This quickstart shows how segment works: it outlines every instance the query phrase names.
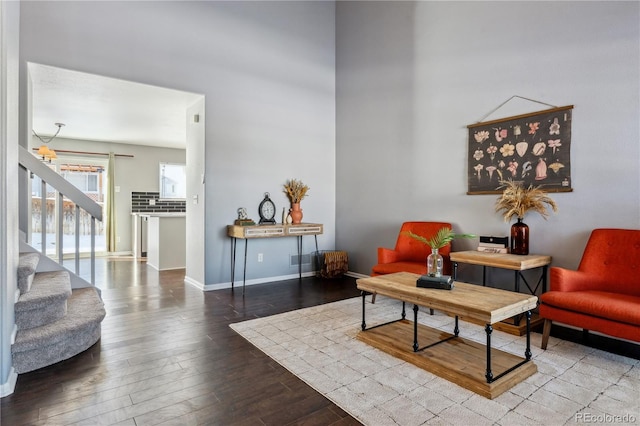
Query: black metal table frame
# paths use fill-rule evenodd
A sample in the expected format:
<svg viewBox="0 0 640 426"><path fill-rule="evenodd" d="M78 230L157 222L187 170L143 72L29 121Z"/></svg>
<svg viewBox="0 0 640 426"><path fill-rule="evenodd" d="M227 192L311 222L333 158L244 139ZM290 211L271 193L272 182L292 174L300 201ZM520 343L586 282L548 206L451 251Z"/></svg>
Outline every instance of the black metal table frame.
<svg viewBox="0 0 640 426"><path fill-rule="evenodd" d="M234 290L236 258L236 252L237 240L241 239L245 240L243 275L243 297L245 293L246 277L246 270L248 246L248 240L251 238L243 238L231 237L231 284L232 290ZM298 258L299 279L302 279L302 239L303 235L296 235L297 242ZM315 241L316 252L318 252L318 246L317 235L314 235Z"/></svg>
<svg viewBox="0 0 640 426"><path fill-rule="evenodd" d="M522 273L522 270L514 270L515 279L514 282L514 291L520 293L520 278L523 281L532 295L537 296L538 288L542 285L541 293L545 293L547 290L547 285L548 265L543 265L535 268L525 269L532 271L535 269L542 268L542 272L533 290L526 278ZM482 285L486 288L487 274L487 265L475 265L483 267L483 272ZM453 280L457 279L458 261L453 262L453 272L452 276ZM520 324L520 315L516 315L513 323L517 326ZM499 269L504 269L506 268L495 267ZM465 263L464 261L459 263Z"/></svg>
<svg viewBox="0 0 640 426"><path fill-rule="evenodd" d="M493 375L491 365L491 335L493 331L492 325L487 323L485 327L486 336L486 371L485 376L487 383L492 383L530 361L532 356L530 342L530 329L531 311L529 310L524 314L526 319L526 340L525 359L496 376ZM413 309L414 315L413 328L414 339L412 348L414 352L419 352L448 341L459 337L459 316L455 316L454 334L446 338L425 346L420 347L418 343L418 306L414 304ZM390 321L367 328L365 317L365 300L366 292L362 290L362 321L361 328L363 332L404 320L406 319L405 301L402 301L402 310L400 319Z"/></svg>
<svg viewBox="0 0 640 426"><path fill-rule="evenodd" d="M537 291L542 283L542 293L546 292L547 286L547 279L548 265L543 265L535 268L525 269L532 271L538 268L542 268L542 273L538 279L537 284L533 290L526 278L522 273L522 270L514 270L515 276L515 292L520 292L520 279L522 279L525 284L532 295L536 296ZM483 274L482 285L486 287L486 271L487 265L476 265L483 267ZM457 276L458 262L453 262L453 279L456 280ZM497 267L495 268L502 269L506 268ZM459 263L465 263L464 261Z"/></svg>

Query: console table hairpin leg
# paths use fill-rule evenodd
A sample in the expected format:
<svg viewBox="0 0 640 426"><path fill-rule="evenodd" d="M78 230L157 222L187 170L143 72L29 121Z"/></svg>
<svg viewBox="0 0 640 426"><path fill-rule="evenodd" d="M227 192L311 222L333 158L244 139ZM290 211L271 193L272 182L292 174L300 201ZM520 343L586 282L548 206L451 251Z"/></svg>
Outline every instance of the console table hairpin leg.
<svg viewBox="0 0 640 426"><path fill-rule="evenodd" d="M231 280L232 290L234 289L235 277L236 254L236 250L237 242L238 238L231 237ZM302 280L302 250L303 246L302 241L302 235L296 235L297 239L298 265L299 275L299 279ZM248 238L243 238L245 242L244 251L243 274L243 297L245 293L246 277L247 258L248 248ZM316 252L318 252L318 248L317 235L314 235Z"/></svg>

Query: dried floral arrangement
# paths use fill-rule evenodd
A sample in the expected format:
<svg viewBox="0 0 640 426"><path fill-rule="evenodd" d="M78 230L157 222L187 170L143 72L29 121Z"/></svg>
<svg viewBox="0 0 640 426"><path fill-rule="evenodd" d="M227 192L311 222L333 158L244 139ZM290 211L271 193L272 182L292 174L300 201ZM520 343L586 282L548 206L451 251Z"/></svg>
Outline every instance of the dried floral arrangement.
<svg viewBox="0 0 640 426"><path fill-rule="evenodd" d="M299 180L295 179L289 179L284 185L284 192L292 203L299 203L307 194L309 187Z"/></svg>
<svg viewBox="0 0 640 426"><path fill-rule="evenodd" d="M416 234L410 231L406 232L407 235L429 246L433 249L439 249L445 246L450 243L453 239L458 238L475 238L477 235L469 234L457 234L447 227L440 228L435 235L428 239L422 236Z"/></svg>
<svg viewBox="0 0 640 426"><path fill-rule="evenodd" d="M500 180L500 188L504 188L502 195L496 200L495 209L496 212L502 212L505 222L509 222L514 216L522 220L528 211L534 211L539 213L546 220L549 213L547 209L549 206L555 212L559 211L555 202L539 186L535 187L529 185L526 189L521 183L510 180Z"/></svg>

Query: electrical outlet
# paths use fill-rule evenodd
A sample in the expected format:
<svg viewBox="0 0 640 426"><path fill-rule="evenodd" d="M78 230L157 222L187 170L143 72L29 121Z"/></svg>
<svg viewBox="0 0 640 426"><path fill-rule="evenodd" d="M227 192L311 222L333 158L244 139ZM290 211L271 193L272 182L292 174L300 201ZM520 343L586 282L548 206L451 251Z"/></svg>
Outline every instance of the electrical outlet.
<svg viewBox="0 0 640 426"><path fill-rule="evenodd" d="M258 256L258 262L263 262L263 253L259 253Z"/></svg>
<svg viewBox="0 0 640 426"><path fill-rule="evenodd" d="M121 241L121 240L120 236L117 236L116 241L118 243L122 242Z"/></svg>

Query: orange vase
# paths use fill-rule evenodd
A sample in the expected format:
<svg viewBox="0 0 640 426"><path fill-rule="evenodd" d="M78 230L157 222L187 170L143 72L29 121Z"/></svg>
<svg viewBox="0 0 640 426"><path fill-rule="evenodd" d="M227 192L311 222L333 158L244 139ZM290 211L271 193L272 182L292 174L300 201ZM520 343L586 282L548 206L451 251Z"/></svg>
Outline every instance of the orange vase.
<svg viewBox="0 0 640 426"><path fill-rule="evenodd" d="M298 224L302 222L303 213L301 208L300 207L300 203L292 203L292 207L290 211L290 214L292 218L292 223L294 224Z"/></svg>

